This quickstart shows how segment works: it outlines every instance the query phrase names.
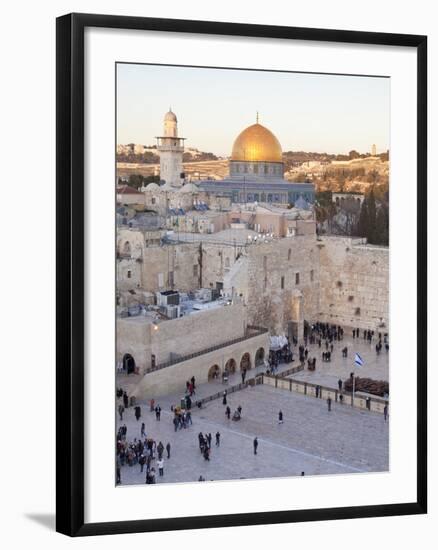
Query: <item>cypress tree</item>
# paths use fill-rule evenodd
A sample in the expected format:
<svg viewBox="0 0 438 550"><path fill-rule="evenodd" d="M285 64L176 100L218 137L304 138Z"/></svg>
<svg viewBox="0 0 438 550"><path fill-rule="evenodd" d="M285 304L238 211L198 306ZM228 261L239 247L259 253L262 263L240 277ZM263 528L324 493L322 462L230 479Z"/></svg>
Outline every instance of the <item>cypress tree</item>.
<svg viewBox="0 0 438 550"><path fill-rule="evenodd" d="M382 204L377 212L376 221L376 228L375 232L376 242L375 244L388 245L389 243L389 212L387 204Z"/></svg>
<svg viewBox="0 0 438 550"><path fill-rule="evenodd" d="M368 231L366 236L370 244L376 244L376 237L377 239L376 230L376 223L377 213L374 192L373 187L368 196L367 206L368 210Z"/></svg>
<svg viewBox="0 0 438 550"><path fill-rule="evenodd" d="M368 233L369 222L368 211L368 201L366 196L362 203L359 217L358 228L358 233L360 237L367 237Z"/></svg>

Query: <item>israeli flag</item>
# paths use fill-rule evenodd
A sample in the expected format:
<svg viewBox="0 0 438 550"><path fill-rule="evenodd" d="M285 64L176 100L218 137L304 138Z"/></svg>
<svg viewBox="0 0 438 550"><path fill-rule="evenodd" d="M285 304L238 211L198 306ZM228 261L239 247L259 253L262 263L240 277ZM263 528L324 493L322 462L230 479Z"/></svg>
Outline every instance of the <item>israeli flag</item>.
<svg viewBox="0 0 438 550"><path fill-rule="evenodd" d="M360 366L359 367L364 365L364 362L360 355L357 353L355 353L355 359L354 361L356 366Z"/></svg>

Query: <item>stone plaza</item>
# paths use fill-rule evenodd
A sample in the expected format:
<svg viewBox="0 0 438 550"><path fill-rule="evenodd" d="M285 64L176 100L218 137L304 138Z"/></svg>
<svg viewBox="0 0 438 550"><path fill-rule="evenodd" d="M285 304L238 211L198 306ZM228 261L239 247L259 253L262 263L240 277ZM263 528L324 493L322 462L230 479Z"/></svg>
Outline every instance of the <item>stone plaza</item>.
<svg viewBox="0 0 438 550"><path fill-rule="evenodd" d="M172 483L198 481L201 475L206 481L296 476L338 474L387 471L389 467L389 424L381 414L354 408L347 403L333 402L330 412L325 400L302 395L264 385L255 385L227 395L227 402L233 412L239 405L243 408L241 421L227 420L221 398L208 402L200 409L192 408L193 425L175 432L171 407L179 403L184 391L163 396L155 403L162 407L161 420L157 421L154 413L149 410L149 401L141 402L142 417L137 422L132 406L125 411L122 422L117 421L117 428L124 423L127 427L127 441L139 439L141 422L145 423L147 437L151 437L158 443L171 444L170 460L164 451L164 476L159 478L155 460L151 465L157 470L156 483ZM317 356L317 369L311 373L306 369L293 375L294 379L320 383L335 388L339 378L344 380L354 368L357 375L388 380L388 352L377 355L373 345L360 338L354 340L346 334L344 340L335 344L331 363L321 363L321 349L316 345L309 346L309 357ZM202 399L241 382L241 373L234 373L226 386L218 380L198 385L194 399ZM145 483L146 468L141 474L139 464L121 467L122 485ZM213 434L210 461L206 461L199 452L198 432ZM359 369L353 366L354 352L359 352L366 364ZM248 379L264 369L259 367L248 372ZM349 350L349 358L342 357L341 349L346 345ZM258 438L257 456L253 451L254 436ZM277 422L280 409L285 417L282 425ZM215 446L215 433L220 432L220 446ZM281 364L278 373L290 366ZM121 375L118 383L124 383Z"/></svg>

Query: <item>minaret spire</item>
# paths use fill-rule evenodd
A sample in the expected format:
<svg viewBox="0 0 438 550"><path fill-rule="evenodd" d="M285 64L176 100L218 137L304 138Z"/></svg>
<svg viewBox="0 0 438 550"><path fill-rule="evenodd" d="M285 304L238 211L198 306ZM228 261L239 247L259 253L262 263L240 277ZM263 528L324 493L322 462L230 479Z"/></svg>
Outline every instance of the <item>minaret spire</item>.
<svg viewBox="0 0 438 550"><path fill-rule="evenodd" d="M259 121L259 113L260 112L256 111L256 122L258 125Z"/></svg>

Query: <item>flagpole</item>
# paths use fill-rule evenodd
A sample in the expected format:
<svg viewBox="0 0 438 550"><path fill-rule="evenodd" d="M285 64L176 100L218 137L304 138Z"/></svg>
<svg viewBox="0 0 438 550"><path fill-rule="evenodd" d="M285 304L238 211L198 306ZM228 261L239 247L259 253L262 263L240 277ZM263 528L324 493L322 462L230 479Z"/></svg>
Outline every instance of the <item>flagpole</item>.
<svg viewBox="0 0 438 550"><path fill-rule="evenodd" d="M355 386L355 375L353 371L353 384L352 395L352 399L351 406L354 406L354 402Z"/></svg>

